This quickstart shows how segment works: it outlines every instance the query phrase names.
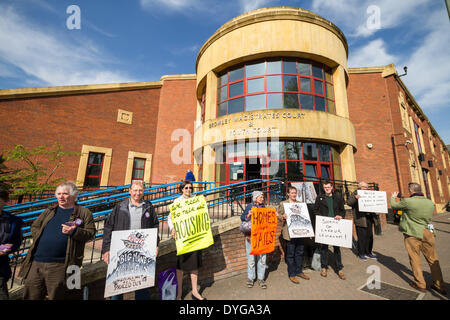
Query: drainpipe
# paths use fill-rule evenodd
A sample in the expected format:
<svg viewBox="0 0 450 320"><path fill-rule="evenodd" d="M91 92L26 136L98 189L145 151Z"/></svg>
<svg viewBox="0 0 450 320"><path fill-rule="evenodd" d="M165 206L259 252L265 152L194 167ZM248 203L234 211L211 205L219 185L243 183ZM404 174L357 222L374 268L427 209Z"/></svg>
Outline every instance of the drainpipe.
<svg viewBox="0 0 450 320"><path fill-rule="evenodd" d="M399 134L392 134L392 136L391 136L394 152L395 161L396 167L396 171L399 183L399 191L402 196L403 196L403 192L402 188L403 184L402 176L400 170L399 159L397 150L397 146L403 146L403 144L396 144L396 135L402 135L401 133Z"/></svg>

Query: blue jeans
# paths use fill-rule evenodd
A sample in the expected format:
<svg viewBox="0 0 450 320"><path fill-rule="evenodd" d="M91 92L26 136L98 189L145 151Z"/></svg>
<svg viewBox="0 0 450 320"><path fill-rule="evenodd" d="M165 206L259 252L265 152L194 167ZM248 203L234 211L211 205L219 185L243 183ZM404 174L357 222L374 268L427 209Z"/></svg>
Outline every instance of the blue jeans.
<svg viewBox="0 0 450 320"><path fill-rule="evenodd" d="M302 260L304 248L304 243L303 238L290 238L292 239L286 242L286 260L288 268L288 276L293 277L301 273L302 273Z"/></svg>
<svg viewBox="0 0 450 320"><path fill-rule="evenodd" d="M246 240L245 241L246 251L248 263L248 279L252 280L256 280L256 263L257 265L257 279L259 280L264 280L265 276L265 272L267 267L266 262L266 254L256 255L252 255L250 254L251 250L251 243Z"/></svg>
<svg viewBox="0 0 450 320"><path fill-rule="evenodd" d="M324 244L320 244L320 248L319 246L320 251L321 263L321 268L328 269L328 245ZM333 249L336 267L336 271L340 271L343 267L342 263L340 247L336 246L333 246Z"/></svg>
<svg viewBox="0 0 450 320"><path fill-rule="evenodd" d="M149 300L150 296L150 289L148 288L143 288L145 289L136 290L135 293L135 300ZM111 296L111 300L123 300L123 294L118 294L120 295Z"/></svg>

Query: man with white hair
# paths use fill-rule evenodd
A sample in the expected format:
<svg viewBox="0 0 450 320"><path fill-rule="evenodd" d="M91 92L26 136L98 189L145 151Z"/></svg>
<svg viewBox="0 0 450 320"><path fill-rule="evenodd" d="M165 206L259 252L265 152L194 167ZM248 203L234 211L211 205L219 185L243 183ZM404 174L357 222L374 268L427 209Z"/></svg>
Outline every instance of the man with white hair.
<svg viewBox="0 0 450 320"><path fill-rule="evenodd" d="M376 256L372 253L374 236L373 238L373 228L376 218L375 213L367 212L363 212L359 210L358 200L361 196L357 194L357 190L369 190L369 186L366 182L362 181L358 185L358 189L353 192L350 196L347 202L348 205L353 208L353 220L355 224L357 236L358 237L357 244L358 254L359 258L363 261L367 261L369 257L371 259L376 259Z"/></svg>
<svg viewBox="0 0 450 320"><path fill-rule="evenodd" d="M153 228L158 228L159 222L152 203L143 199L145 187L143 181L137 180L133 180L129 190L130 197L117 204L112 211L105 222L102 249L102 257L104 262L108 264L110 256L110 249L112 232L115 231L140 229ZM148 288L135 291L135 300L148 300L150 296L150 292ZM110 298L113 300L122 300L124 295L117 295ZM159 242L159 235L157 238L157 245ZM156 256L158 253L158 247L156 250Z"/></svg>
<svg viewBox="0 0 450 320"><path fill-rule="evenodd" d="M58 186L55 193L58 202L46 209L31 225L31 233L33 241L21 269L19 276L25 279L24 300L44 300L47 294L49 300L64 300L66 289L66 271L69 266L74 265L81 266L83 260L85 243L94 237L95 231L93 216L90 210L76 204L78 193L76 185L72 182L65 182Z"/></svg>
<svg viewBox="0 0 450 320"><path fill-rule="evenodd" d="M421 187L418 183L411 182L407 185L410 193L410 198L404 198L399 202L396 201L399 192L392 193L390 200L390 204L393 209L399 209L403 211L399 225L399 231L404 234L404 242L409 256L414 278L414 282L410 282L410 286L419 291L426 292L426 283L423 276L420 253L421 251L430 267L432 282L431 289L447 296L447 293L435 246L435 240L434 227L430 224L434 209L434 203L430 200L426 198L422 192Z"/></svg>

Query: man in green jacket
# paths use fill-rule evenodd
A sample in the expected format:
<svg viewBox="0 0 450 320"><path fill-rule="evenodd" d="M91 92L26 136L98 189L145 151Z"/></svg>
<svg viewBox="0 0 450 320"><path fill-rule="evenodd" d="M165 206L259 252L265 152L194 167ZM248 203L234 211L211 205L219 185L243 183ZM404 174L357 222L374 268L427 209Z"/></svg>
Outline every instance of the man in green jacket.
<svg viewBox="0 0 450 320"><path fill-rule="evenodd" d="M66 289L66 272L68 267L72 265L81 266L83 259L85 243L93 238L95 231L93 216L90 210L75 203L78 193L76 185L71 182L65 182L58 186L55 193L58 203L47 208L31 225L31 233L33 242L23 263L19 276L24 279L24 300L44 300L47 294L49 300L64 300Z"/></svg>
<svg viewBox="0 0 450 320"><path fill-rule="evenodd" d="M434 209L434 203L425 197L421 191L421 185L412 182L407 185L411 196L403 199L399 202L396 202L398 192L392 193L390 200L391 207L394 209L401 209L403 212L399 226L399 230L404 234L404 241L409 257L414 277L414 282L410 283L410 286L422 292L426 292L426 283L422 274L420 252L422 252L430 267L433 284L431 286L432 289L446 296L445 286L438 258L435 247L435 237L432 225L430 224Z"/></svg>

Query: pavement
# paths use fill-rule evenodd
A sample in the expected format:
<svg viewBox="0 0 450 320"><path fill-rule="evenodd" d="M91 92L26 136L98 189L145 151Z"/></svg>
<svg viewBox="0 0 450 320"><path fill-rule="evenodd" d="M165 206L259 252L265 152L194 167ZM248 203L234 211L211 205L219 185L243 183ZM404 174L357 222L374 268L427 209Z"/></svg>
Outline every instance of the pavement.
<svg viewBox="0 0 450 320"><path fill-rule="evenodd" d="M398 231L398 225L387 224L381 235L374 235L374 247L373 251L377 256L377 260L370 259L362 262L350 249L341 248L342 258L346 280L341 280L333 270L329 268L327 278L320 276L320 272L309 269L304 272L312 278L308 280L299 279L301 284L294 284L288 279L287 266L283 259L269 266L269 271L266 281L268 289L261 289L256 282L253 288L247 288L247 273L214 282L204 287L200 287L201 294L209 300L448 300L450 295L444 296L430 289L431 281L430 269L422 255L422 267L427 285L427 293L422 293L411 288L408 284L413 281L413 277L403 239L403 234ZM436 240L436 248L447 290L450 291L450 212L437 214L432 220L435 228ZM376 283L370 279L378 274L381 282L379 288L361 290L368 283ZM185 299L189 300L191 296L190 292L186 294Z"/></svg>

